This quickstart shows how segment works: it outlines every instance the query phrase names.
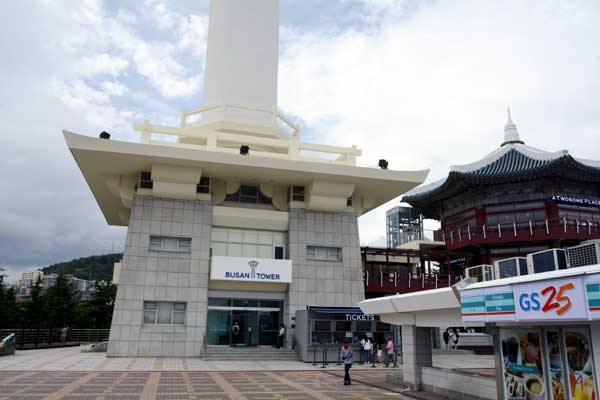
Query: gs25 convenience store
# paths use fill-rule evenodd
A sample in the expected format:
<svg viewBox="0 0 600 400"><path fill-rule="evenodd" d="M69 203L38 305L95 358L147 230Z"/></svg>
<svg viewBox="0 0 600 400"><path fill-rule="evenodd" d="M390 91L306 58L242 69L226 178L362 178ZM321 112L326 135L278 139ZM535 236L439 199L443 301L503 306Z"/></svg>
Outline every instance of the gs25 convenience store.
<svg viewBox="0 0 600 400"><path fill-rule="evenodd" d="M577 268L472 284L461 291L461 313L464 322L484 322L493 335L496 357L498 397L503 399L586 400L598 400L598 373L600 366L600 266Z"/></svg>

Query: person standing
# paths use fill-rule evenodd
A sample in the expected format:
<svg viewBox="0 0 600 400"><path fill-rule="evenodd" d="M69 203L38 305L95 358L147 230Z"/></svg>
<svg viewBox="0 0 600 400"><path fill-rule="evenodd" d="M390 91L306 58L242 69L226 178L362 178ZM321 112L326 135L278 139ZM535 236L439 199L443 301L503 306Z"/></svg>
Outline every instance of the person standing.
<svg viewBox="0 0 600 400"><path fill-rule="evenodd" d="M449 349L449 343L450 337L449 328L447 328L443 333L443 340L445 344L445 348L447 352Z"/></svg>
<svg viewBox="0 0 600 400"><path fill-rule="evenodd" d="M280 328L278 333L277 344L277 348L283 348L284 346L285 332L286 332L284 324L282 324L284 323L280 324Z"/></svg>
<svg viewBox="0 0 600 400"><path fill-rule="evenodd" d="M387 336L386 351L386 362L385 367L389 367L390 362L394 363L394 344L391 336Z"/></svg>
<svg viewBox="0 0 600 400"><path fill-rule="evenodd" d="M359 342L360 346L360 353L362 360L361 359L361 364L365 362L366 360L364 359L365 353L365 349L366 337L364 336L362 336Z"/></svg>
<svg viewBox="0 0 600 400"><path fill-rule="evenodd" d="M60 342L63 344L65 344L67 340L68 328L65 324L61 331L60 338Z"/></svg>
<svg viewBox="0 0 600 400"><path fill-rule="evenodd" d="M365 361L365 362L369 363L371 361L372 343L370 338L368 336L365 341L365 343L363 347L363 353L364 351L363 357Z"/></svg>
<svg viewBox="0 0 600 400"><path fill-rule="evenodd" d="M351 381L349 372L353 362L353 354L352 349L349 344L347 340L345 340L342 347L341 352L341 359L343 360L345 373L344 374L344 385L351 385Z"/></svg>
<svg viewBox="0 0 600 400"><path fill-rule="evenodd" d="M459 338L460 337L457 329L455 328L454 327L453 332L451 338L453 342L454 348L454 350L457 350L458 346Z"/></svg>
<svg viewBox="0 0 600 400"><path fill-rule="evenodd" d="M236 347L239 341L240 327L237 321L234 321L234 323L231 329L232 337L231 347L232 346Z"/></svg>

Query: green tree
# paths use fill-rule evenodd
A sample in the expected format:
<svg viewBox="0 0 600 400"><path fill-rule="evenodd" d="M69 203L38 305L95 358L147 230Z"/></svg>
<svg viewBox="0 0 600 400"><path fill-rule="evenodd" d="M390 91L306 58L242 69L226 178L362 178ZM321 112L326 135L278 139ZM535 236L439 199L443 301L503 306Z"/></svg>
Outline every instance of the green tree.
<svg viewBox="0 0 600 400"><path fill-rule="evenodd" d="M4 269L0 267L0 328L14 328L16 325L18 313L18 305L17 305L15 292L13 287L9 287L7 288L4 282L5 275L3 273Z"/></svg>
<svg viewBox="0 0 600 400"><path fill-rule="evenodd" d="M100 285L96 282L96 290L92 297L87 301L81 302L76 305L75 312L75 325L79 328L89 328L106 329L110 327L116 294L116 286L112 284L104 285Z"/></svg>
<svg viewBox="0 0 600 400"><path fill-rule="evenodd" d="M42 294L42 288L41 277L38 276L34 285L32 286L30 294L23 304L23 322L26 327L36 328L44 326L46 322L46 309L45 301Z"/></svg>
<svg viewBox="0 0 600 400"><path fill-rule="evenodd" d="M58 277L55 284L47 289L46 293L43 296L43 300L47 311L46 316L47 325L52 328L63 327L61 326L70 325L73 319L75 311L74 290L72 286L63 273L59 273Z"/></svg>

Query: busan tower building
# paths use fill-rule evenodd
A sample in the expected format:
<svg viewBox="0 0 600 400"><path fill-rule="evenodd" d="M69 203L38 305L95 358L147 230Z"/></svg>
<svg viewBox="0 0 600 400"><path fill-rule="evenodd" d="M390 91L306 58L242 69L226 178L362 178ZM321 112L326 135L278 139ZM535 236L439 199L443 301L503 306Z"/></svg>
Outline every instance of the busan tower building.
<svg viewBox="0 0 600 400"><path fill-rule="evenodd" d="M279 1L218 0L211 3L203 107L182 112L180 126L164 126L145 121L134 126L140 133L140 143L111 140L105 134L96 138L64 131L65 140L109 224L128 227L108 348L108 356L202 356L207 345L272 345L280 322L287 326L287 346L294 336L295 313L310 306L349 307L364 299L357 217L423 183L428 171L400 171L356 166L356 158L362 153L356 148L305 143L300 140L300 128L280 113L277 107L279 20ZM240 334L232 335L232 326L237 323Z"/></svg>

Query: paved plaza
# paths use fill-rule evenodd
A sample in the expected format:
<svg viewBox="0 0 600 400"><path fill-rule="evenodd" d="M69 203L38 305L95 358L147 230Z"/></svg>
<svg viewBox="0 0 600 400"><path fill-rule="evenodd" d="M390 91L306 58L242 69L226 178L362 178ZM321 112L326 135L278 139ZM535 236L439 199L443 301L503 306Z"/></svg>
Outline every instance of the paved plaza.
<svg viewBox="0 0 600 400"><path fill-rule="evenodd" d="M349 387L342 384L343 366L332 363L325 368L297 361L262 361L258 362L230 361L207 361L190 358L108 358L102 353L81 353L79 347L17 351L15 356L0 357L0 400L67 400L126 400L163 399L176 400L219 399L259 400L284 399L406 399L401 386L386 382L386 376L393 371L401 371L402 365L395 369L388 369L378 366L374 369L367 365L355 365L352 371L353 385ZM436 354L433 361L436 366L448 368L488 368L493 367L493 358L489 356L477 356L470 354Z"/></svg>
<svg viewBox="0 0 600 400"><path fill-rule="evenodd" d="M379 372L359 371L354 374L355 381L351 387L343 386L341 376L319 371L274 372L270 371L220 372L181 371L177 372L108 372L38 371L34 372L14 371L8 372L4 371L0 377L0 400L26 399L31 400L93 400L137 400L154 399L161 400L230 399L266 400L271 399L406 399L400 392L364 384L358 381L380 380L383 374Z"/></svg>
<svg viewBox="0 0 600 400"><path fill-rule="evenodd" d="M31 371L159 371L283 371L306 370L320 370L321 365L314 366L310 363L306 363L298 361L267 360L261 361L207 361L195 358L164 358L146 357L142 358L126 357L107 358L105 353L82 353L78 347L17 351L14 356L0 357L0 371L20 371L24 370ZM466 367L475 369L488 368L494 368L494 361L493 356L482 356L466 353L449 353L434 354L432 363L435 367L456 369ZM343 367L330 362L326 370L339 370ZM359 365L355 363L354 369L370 369L369 365ZM386 370L379 365L376 369Z"/></svg>

